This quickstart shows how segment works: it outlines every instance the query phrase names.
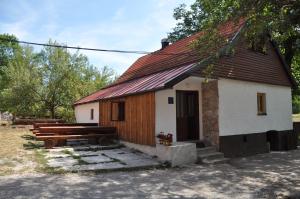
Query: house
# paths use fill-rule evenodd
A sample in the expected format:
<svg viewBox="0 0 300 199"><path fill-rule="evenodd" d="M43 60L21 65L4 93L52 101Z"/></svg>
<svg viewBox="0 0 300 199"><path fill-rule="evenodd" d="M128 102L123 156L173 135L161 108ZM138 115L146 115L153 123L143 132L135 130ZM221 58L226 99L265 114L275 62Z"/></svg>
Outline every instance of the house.
<svg viewBox="0 0 300 199"><path fill-rule="evenodd" d="M173 142L201 141L215 146L228 157L247 155L268 152L269 148L270 141L280 143L286 146L292 144L288 141L293 134L291 89L296 86L289 70L275 44L271 40L267 44L267 50L263 53L250 50L240 32L246 23L242 20L238 23L228 22L219 28L219 33L229 39L229 45L235 45L235 53L231 55L222 53L212 69L212 74L209 79L205 74L211 57L203 56L188 46L203 33L199 33L170 44L164 40L161 49L151 54L146 55L140 58L121 75L116 82L74 103L77 122L97 122L101 125L116 127L120 139L127 143L137 146L142 150L149 151L157 146L156 136L161 132L173 134ZM223 52L228 46L217 49Z"/></svg>

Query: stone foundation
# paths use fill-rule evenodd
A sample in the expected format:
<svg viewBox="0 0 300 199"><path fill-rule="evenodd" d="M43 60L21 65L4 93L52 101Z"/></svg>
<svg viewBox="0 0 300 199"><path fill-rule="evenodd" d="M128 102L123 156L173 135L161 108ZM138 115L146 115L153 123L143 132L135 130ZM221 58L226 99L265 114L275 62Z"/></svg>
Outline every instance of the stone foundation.
<svg viewBox="0 0 300 199"><path fill-rule="evenodd" d="M225 136L220 136L220 141L219 150L223 153L225 157L240 157L247 156L264 153L268 153L269 151L269 145L267 141L267 138L266 133L254 133L252 134L244 134Z"/></svg>

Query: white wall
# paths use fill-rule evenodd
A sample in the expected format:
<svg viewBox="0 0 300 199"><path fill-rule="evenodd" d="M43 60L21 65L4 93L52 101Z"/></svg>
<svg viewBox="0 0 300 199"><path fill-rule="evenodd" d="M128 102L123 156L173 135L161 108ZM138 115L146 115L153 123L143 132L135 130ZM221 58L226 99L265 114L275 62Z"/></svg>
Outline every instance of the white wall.
<svg viewBox="0 0 300 199"><path fill-rule="evenodd" d="M75 112L76 122L79 123L98 123L99 121L99 102L93 102L95 103L91 103L79 105L75 106ZM90 117L91 109L94 109L94 118L92 121Z"/></svg>
<svg viewBox="0 0 300 199"><path fill-rule="evenodd" d="M177 84L171 89L167 89L158 91L156 91L155 96L155 103L156 107L155 114L156 114L155 121L155 130L156 134L160 133L161 132L168 133L172 133L173 135L173 140L175 141L177 140L176 135L176 90L189 90L198 91L199 95L199 124L200 124L199 128L200 140L202 137L202 103L201 98L202 100L201 89L201 83L204 79L203 78L195 77L189 77ZM168 97L173 97L174 101L174 104L168 104Z"/></svg>
<svg viewBox="0 0 300 199"><path fill-rule="evenodd" d="M291 88L282 86L273 85L225 79L221 79L218 81L219 85L219 124L220 136L264 132L270 130L288 130L293 129L292 122L292 109ZM266 102L267 116L261 116L257 115L257 92L266 93Z"/></svg>

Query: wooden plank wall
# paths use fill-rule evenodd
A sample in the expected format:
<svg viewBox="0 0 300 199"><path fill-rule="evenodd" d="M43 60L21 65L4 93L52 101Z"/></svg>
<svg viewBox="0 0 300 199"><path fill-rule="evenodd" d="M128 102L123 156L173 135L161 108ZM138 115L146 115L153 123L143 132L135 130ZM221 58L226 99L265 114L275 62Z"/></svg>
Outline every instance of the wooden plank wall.
<svg viewBox="0 0 300 199"><path fill-rule="evenodd" d="M122 140L138 144L155 146L155 92L150 92L144 94L129 96L119 99L107 100L99 102L99 124L103 126L112 126L117 128L118 135ZM111 102L119 100L125 100L125 121L111 121Z"/></svg>

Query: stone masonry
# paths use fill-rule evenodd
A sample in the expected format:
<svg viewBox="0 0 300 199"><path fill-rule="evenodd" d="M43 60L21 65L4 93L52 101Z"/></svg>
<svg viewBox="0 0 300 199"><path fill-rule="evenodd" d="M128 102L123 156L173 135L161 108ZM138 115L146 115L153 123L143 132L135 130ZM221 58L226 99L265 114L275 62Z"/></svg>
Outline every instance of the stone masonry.
<svg viewBox="0 0 300 199"><path fill-rule="evenodd" d="M204 140L209 141L210 143L218 148L219 142L219 102L218 87L218 83L217 79L212 81L202 83L202 108L203 128L203 132Z"/></svg>

